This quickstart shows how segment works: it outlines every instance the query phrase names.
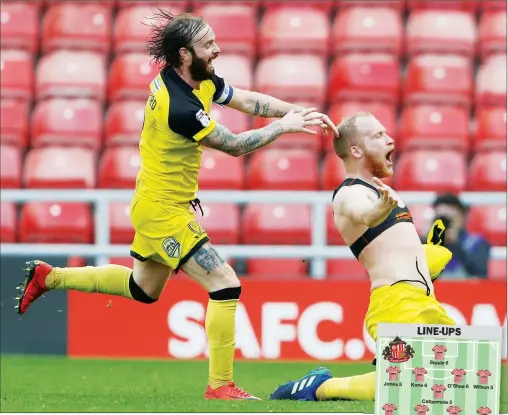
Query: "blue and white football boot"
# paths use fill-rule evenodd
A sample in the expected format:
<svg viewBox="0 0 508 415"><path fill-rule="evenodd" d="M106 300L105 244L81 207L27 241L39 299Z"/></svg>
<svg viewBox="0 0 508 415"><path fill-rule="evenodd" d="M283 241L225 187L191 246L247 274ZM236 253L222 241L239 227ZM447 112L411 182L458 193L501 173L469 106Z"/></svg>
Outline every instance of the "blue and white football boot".
<svg viewBox="0 0 508 415"><path fill-rule="evenodd" d="M270 400L287 400L310 401L317 401L316 394L317 389L328 379L332 378L331 372L327 368L319 367L298 380L289 382L278 387L270 396Z"/></svg>

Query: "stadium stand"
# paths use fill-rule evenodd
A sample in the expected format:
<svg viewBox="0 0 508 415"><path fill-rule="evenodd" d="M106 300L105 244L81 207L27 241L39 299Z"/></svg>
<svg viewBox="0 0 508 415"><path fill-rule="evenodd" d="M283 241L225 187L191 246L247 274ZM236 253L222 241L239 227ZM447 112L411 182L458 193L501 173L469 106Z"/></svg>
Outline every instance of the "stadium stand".
<svg viewBox="0 0 508 415"><path fill-rule="evenodd" d="M375 114L396 140L396 176L387 182L402 191L506 192L506 4L502 1L291 1L237 1L172 1L171 12L195 11L211 23L223 53L216 62L216 72L237 88L253 89L307 106L316 106L336 121L361 110ZM155 6L167 7L167 2L126 0L78 2L39 1L2 3L0 24L1 69L1 188L76 189L132 189L139 166L138 140L149 83L159 70L149 61L144 45ZM332 190L345 177L342 162L335 156L330 136L287 135L273 145L246 158L234 158L205 148L199 185L202 190ZM311 207L305 204L271 204L269 200L262 204L206 203L201 221L215 244L304 245L311 244ZM6 201L1 204L1 242L94 243L94 221L90 204L82 202L32 202L17 205ZM472 206L467 228L485 235L494 246L506 246L506 206ZM309 266L299 259L257 259L246 261L247 274L255 276L306 277ZM132 237L126 202L111 203L109 213L111 244L129 244ZM236 133L271 122L215 105L210 115ZM326 269L330 278L367 278L354 259L328 260ZM434 213L428 204L416 204L410 207L420 236L425 234ZM335 230L329 206L326 218L326 236L328 245L345 245ZM506 260L490 260L489 277L506 277Z"/></svg>

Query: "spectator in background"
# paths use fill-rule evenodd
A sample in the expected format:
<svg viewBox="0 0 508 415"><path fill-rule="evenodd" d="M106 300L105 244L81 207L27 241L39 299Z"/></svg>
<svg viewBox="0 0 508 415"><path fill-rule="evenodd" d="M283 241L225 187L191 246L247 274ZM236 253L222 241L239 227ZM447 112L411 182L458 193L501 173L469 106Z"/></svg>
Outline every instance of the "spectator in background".
<svg viewBox="0 0 508 415"><path fill-rule="evenodd" d="M453 257L440 277L448 279L474 277L483 278L487 277L488 262L490 250L490 246L482 235L469 233L465 228L467 213L467 209L456 195L446 193L437 197L433 204L435 212L436 219L441 219L446 227L445 242L445 246L452 252Z"/></svg>

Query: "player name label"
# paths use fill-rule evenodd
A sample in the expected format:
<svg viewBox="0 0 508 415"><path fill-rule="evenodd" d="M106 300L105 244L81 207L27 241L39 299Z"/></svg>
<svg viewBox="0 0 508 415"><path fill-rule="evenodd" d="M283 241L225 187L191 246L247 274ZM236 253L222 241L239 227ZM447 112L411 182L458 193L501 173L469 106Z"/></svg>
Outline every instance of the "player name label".
<svg viewBox="0 0 508 415"><path fill-rule="evenodd" d="M395 324L379 324L376 351L376 370L377 384L375 404L375 415L428 415L432 414L467 415L499 415L501 355L502 345L502 327L455 326Z"/></svg>

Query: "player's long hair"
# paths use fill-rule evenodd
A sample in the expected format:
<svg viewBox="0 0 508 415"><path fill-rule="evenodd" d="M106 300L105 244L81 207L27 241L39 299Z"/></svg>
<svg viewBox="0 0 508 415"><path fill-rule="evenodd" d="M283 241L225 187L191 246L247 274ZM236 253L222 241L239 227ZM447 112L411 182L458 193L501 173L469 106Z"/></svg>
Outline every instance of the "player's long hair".
<svg viewBox="0 0 508 415"><path fill-rule="evenodd" d="M148 24L151 28L151 32L146 41L146 47L150 56L155 64L160 67L169 67L178 68L182 65L179 51L182 47L193 50L192 44L195 37L207 24L202 18L189 13L185 13L180 15L175 15L168 11L159 9L152 18L153 22Z"/></svg>

